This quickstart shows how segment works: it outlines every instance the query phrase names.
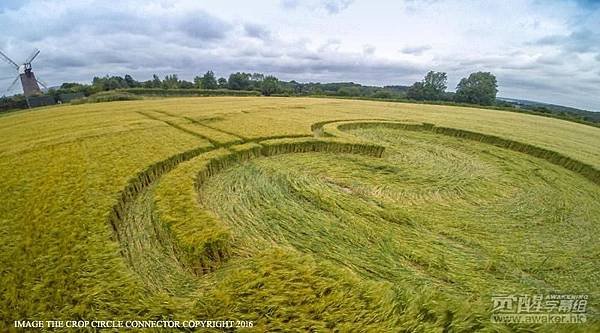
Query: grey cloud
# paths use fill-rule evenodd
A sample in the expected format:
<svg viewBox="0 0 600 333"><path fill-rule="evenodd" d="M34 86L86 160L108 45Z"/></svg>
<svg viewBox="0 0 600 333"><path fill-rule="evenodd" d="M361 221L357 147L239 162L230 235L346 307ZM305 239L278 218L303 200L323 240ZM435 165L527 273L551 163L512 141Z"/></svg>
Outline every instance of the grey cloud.
<svg viewBox="0 0 600 333"><path fill-rule="evenodd" d="M188 15L178 24L181 30L191 37L198 39L222 39L231 28L230 24L203 11L199 11Z"/></svg>
<svg viewBox="0 0 600 333"><path fill-rule="evenodd" d="M440 2L442 0L406 0L404 1L406 10L411 13L415 13L419 10Z"/></svg>
<svg viewBox="0 0 600 333"><path fill-rule="evenodd" d="M260 52L260 56L264 58L278 58L282 56L283 55L279 52L274 50L264 50Z"/></svg>
<svg viewBox="0 0 600 333"><path fill-rule="evenodd" d="M507 58L502 56L484 56L476 58L468 59L459 61L457 65L461 68L473 68L482 67L497 66L503 64L507 64Z"/></svg>
<svg viewBox="0 0 600 333"><path fill-rule="evenodd" d="M402 53L416 55L420 55L427 51L431 49L431 46L427 45L422 45L420 46L413 46L405 47L400 50Z"/></svg>
<svg viewBox="0 0 600 333"><path fill-rule="evenodd" d="M559 55L561 56L557 56L543 55L537 58L536 63L543 65L558 66L563 65L565 56L564 54Z"/></svg>
<svg viewBox="0 0 600 333"><path fill-rule="evenodd" d="M42 68L59 70L64 69L71 69L77 67L85 67L97 62L90 59L86 59L80 55L68 55L64 54L59 56L42 57L39 64L34 64L34 67L38 65Z"/></svg>
<svg viewBox="0 0 600 333"><path fill-rule="evenodd" d="M80 38L85 35L94 34L103 36L114 33L136 34L155 37L168 34L181 34L191 39L206 40L222 39L231 28L230 24L201 10L183 12L145 13L124 10L104 2L95 2L91 4L64 4L62 10L56 10L56 13L48 13L49 8L41 7L37 4L20 8L18 11L0 13L0 28L14 38L19 38L34 42L42 41L50 36L69 36L73 38ZM90 10L92 4L94 9Z"/></svg>
<svg viewBox="0 0 600 333"><path fill-rule="evenodd" d="M0 13L7 10L14 10L19 8L27 4L28 1L24 0L3 0L0 4Z"/></svg>
<svg viewBox="0 0 600 333"><path fill-rule="evenodd" d="M326 60L324 61L304 61L300 62L296 61L267 63L258 64L257 70L267 70L268 72L277 74L285 78L301 81L308 81L317 79L327 81L352 81L370 84L386 84L402 82L409 82L414 76L423 73L424 69L407 64L382 62L376 60L364 61L351 57L342 57L337 61Z"/></svg>
<svg viewBox="0 0 600 333"><path fill-rule="evenodd" d="M247 45L243 51L244 55L230 55L224 62L227 68L234 70L259 71L279 75L283 78L299 80L313 78L319 78L323 80L351 79L362 83L368 78L375 80L385 80L391 83L410 77L416 73L421 73L426 69L411 64L395 61L390 61L373 57L367 57L361 52L352 53L338 51L337 46L340 42L336 40L331 40L325 45L333 47L323 51L314 51L301 44L293 42L283 42L275 40L271 45ZM237 69L240 63L244 63L244 68ZM269 52L270 57L265 57L265 52Z"/></svg>
<svg viewBox="0 0 600 333"><path fill-rule="evenodd" d="M536 71L542 73L551 73L555 76L565 72L562 66L565 65L564 60L573 56L563 53L548 55L543 55L536 58L530 55L518 53L520 54L494 55L485 55L474 58L462 60L448 66L449 69L459 71L469 71L484 70L488 71L503 70L528 71Z"/></svg>
<svg viewBox="0 0 600 333"><path fill-rule="evenodd" d="M556 78L545 75L540 75L524 77L517 73L498 75L498 79L499 83L503 88L502 96L510 96L516 98L535 100L569 106L578 107L584 109L590 109L590 105L582 101L582 96L593 100L595 97L593 92L589 91L589 84L592 84L592 80L587 80L578 84L571 84L567 85L561 84L556 84ZM592 110L600 111L600 107L591 105Z"/></svg>
<svg viewBox="0 0 600 333"><path fill-rule="evenodd" d="M532 43L533 45L548 46L555 46L560 47L567 51L581 53L592 52L600 50L600 32L588 30L579 30L567 35L552 35L544 37Z"/></svg>
<svg viewBox="0 0 600 333"><path fill-rule="evenodd" d="M292 58L304 60L309 60L313 61L322 60L326 59L319 53L315 52L308 52L303 50L302 52L294 50L286 54L291 58Z"/></svg>
<svg viewBox="0 0 600 333"><path fill-rule="evenodd" d="M539 78L525 78L516 74L500 75L498 77L500 83L516 88L536 91L545 91L552 90L555 88L550 81L544 80L539 80Z"/></svg>
<svg viewBox="0 0 600 333"><path fill-rule="evenodd" d="M251 58L279 58L285 55L278 50L266 48L245 47L239 51L231 53L234 56L244 57Z"/></svg>
<svg viewBox="0 0 600 333"><path fill-rule="evenodd" d="M333 52L337 51L340 47L342 42L338 39L329 39L318 48L319 53L320 52Z"/></svg>
<svg viewBox="0 0 600 333"><path fill-rule="evenodd" d="M117 10L99 1L92 12L87 5L68 3L60 10L60 3L56 4L57 8L56 12L49 12L43 7L44 3L23 7L15 11L0 11L0 30L4 31L0 39L0 47L16 60L24 59L34 46L42 50L33 67L38 75L51 85L66 81L78 81L89 82L92 76L135 74L143 78L153 73L163 74L177 72L195 63L204 70L209 61L198 62L194 55L201 55L203 60L213 55L206 52L199 52L198 49L212 49L216 41L223 41L231 29L231 24L201 10L144 12L144 16L136 11ZM0 76L10 72L9 68L0 67ZM0 80L0 87L9 86L4 80Z"/></svg>
<svg viewBox="0 0 600 333"><path fill-rule="evenodd" d="M371 55L375 53L376 47L372 45L368 44L364 45L363 46L363 53L366 55Z"/></svg>
<svg viewBox="0 0 600 333"><path fill-rule="evenodd" d="M452 73L452 72L467 73L478 71L490 71L494 72L501 71L531 71L542 68L544 66L532 61L509 57L495 56L489 56L473 59L467 59L456 62L444 62L444 60L437 60L443 62L442 68L446 71Z"/></svg>
<svg viewBox="0 0 600 333"><path fill-rule="evenodd" d="M518 70L524 71L525 70L534 70L539 68L539 64L534 63L530 62L526 62L524 63L520 63L508 64L499 66L499 68L503 69Z"/></svg>
<svg viewBox="0 0 600 333"><path fill-rule="evenodd" d="M302 6L309 9L313 9L322 10L331 15L340 13L349 7L355 0L314 0L310 1L292 0L280 0L281 7L285 9L296 9Z"/></svg>
<svg viewBox="0 0 600 333"><path fill-rule="evenodd" d="M323 5L326 11L330 14L336 14L346 9L351 5L354 0L323 0Z"/></svg>
<svg viewBox="0 0 600 333"><path fill-rule="evenodd" d="M247 23L245 24L244 25L244 30L247 36L259 39L268 39L271 35L269 29L264 26L257 24L251 23Z"/></svg>
<svg viewBox="0 0 600 333"><path fill-rule="evenodd" d="M293 9L297 8L300 3L300 0L281 0L281 6L288 9Z"/></svg>
<svg viewBox="0 0 600 333"><path fill-rule="evenodd" d="M97 8L93 11L76 6L67 7L63 10L53 14L46 12L45 8L36 8L33 3L32 6L20 8L18 11L4 13L0 14L0 27L14 38L19 38L34 42L41 41L49 36L70 35L76 34L80 35L91 31L95 32L108 33L122 31L127 31L131 32L143 28L147 30L148 25L140 24L136 17L110 8Z"/></svg>

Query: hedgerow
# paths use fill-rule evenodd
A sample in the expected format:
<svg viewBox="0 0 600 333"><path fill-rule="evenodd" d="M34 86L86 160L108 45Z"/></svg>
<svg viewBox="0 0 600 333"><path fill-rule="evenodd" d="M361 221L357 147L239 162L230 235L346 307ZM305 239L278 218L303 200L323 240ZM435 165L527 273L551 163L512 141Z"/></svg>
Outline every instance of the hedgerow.
<svg viewBox="0 0 600 333"><path fill-rule="evenodd" d="M129 88L127 89L121 89L117 90L120 91L136 95L149 96L161 96L165 97L174 96L260 96L260 92L256 91L231 90L223 89L216 89L212 90L204 89L173 89L151 88Z"/></svg>

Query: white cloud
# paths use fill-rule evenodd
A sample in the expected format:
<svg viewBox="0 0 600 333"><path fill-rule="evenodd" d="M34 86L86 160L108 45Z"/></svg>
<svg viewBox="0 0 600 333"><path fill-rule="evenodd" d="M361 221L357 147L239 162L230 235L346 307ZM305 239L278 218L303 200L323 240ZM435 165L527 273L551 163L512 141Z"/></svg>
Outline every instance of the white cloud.
<svg viewBox="0 0 600 333"><path fill-rule="evenodd" d="M187 79L212 68L219 76L237 70L269 72L287 80L312 81L353 81L368 84L409 84L422 78L428 70L448 72L450 90L463 77L474 71L482 70L494 72L498 77L501 96L531 99L600 110L600 34L600 7L570 0L543 2L537 0L475 1L432 0L428 1L380 1L376 4L367 0L260 0L252 3L228 0L207 4L197 1L137 0L103 1L31 0L27 2L13 1L0 2L0 48L16 60L23 60L35 46L43 50L33 66L36 73L53 85L68 81L88 81L95 75L128 73L139 79L148 79L153 72L161 75L176 73ZM10 67L0 64L0 78L12 75ZM0 80L0 89L9 85L11 80Z"/></svg>

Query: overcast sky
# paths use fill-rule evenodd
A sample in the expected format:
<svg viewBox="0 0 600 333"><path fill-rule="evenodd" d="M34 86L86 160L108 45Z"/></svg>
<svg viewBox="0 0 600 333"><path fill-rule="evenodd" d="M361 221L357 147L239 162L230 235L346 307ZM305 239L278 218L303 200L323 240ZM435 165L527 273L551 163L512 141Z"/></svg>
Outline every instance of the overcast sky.
<svg viewBox="0 0 600 333"><path fill-rule="evenodd" d="M67 81L89 82L93 76L132 74L138 80L148 80L154 72L162 75L173 73L189 80L211 68L220 77L235 71L260 72L273 74L284 80L311 81L351 81L364 84L381 85L397 84L408 85L422 78L428 70L448 72L448 88L453 91L459 79L475 71L491 71L498 77L500 96L535 100L600 111L600 1L592 0L519 1L437 0L310 0L200 1L134 0L26 1L0 0L0 48L17 62L22 62L36 46L42 51L33 64L35 73L50 86ZM5 90L14 76L10 66L0 63L0 89Z"/></svg>

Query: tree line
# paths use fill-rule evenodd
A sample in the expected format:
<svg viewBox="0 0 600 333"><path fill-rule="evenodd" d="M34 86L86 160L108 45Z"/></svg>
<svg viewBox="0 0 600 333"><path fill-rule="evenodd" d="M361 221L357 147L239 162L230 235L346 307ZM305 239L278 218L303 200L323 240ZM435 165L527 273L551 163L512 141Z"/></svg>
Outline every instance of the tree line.
<svg viewBox="0 0 600 333"><path fill-rule="evenodd" d="M232 73L228 79L221 77L217 79L213 71L210 70L201 76L195 76L192 82L180 79L177 74L166 75L162 80L158 75L154 74L150 80L144 81L138 81L128 74L123 77L119 76L114 76L94 77L91 84L71 83L63 83L58 89L51 89L50 94L81 93L87 96L100 92L119 89L136 88L183 89L200 89L211 90L220 89L260 91L264 95L268 96L275 93L280 92L279 81L276 77L259 73L248 73L242 72Z"/></svg>
<svg viewBox="0 0 600 333"><path fill-rule="evenodd" d="M94 77L90 84L72 83L64 83L59 87L50 89L46 94L62 101L61 96L72 94L88 96L102 92L120 89L168 89L175 94L177 89L185 89L187 93L195 89L201 89L205 91L220 90L217 95L235 95L235 91L254 91L266 96L325 96L400 101L407 100L449 104L455 103L480 105L509 110L531 112L576 121L600 123L600 113L543 104L523 104L496 99L498 84L495 76L489 72L475 72L460 80L454 92L447 92L447 74L443 72L429 71L423 79L409 86L401 85L389 85L381 87L363 85L352 82L323 83L317 82L301 83L294 80L288 81L280 80L275 76L258 73L235 72L226 77L218 77L210 70L202 75L195 76L192 81L181 80L176 73L159 78L155 73L150 80L142 81L135 80L131 75ZM0 112L15 109L27 108L27 104L22 94L8 97L0 97Z"/></svg>
<svg viewBox="0 0 600 333"><path fill-rule="evenodd" d="M75 83L64 83L57 89L50 91L51 94L76 93L80 92L89 95L103 91L132 88L192 89L203 89L207 90L222 89L257 91L266 96L277 94L290 96L295 95L317 95L351 97L362 97L380 99L407 99L425 101L445 101L486 105L492 105L496 103L497 83L495 76L488 72L480 72L474 73L459 82L455 93L446 91L447 85L447 73L430 71L422 81L416 82L410 86L399 85L379 87L362 85L351 82L329 83L301 83L294 81L283 81L272 75L265 75L261 73L251 73L241 72L231 73L228 78L221 77L217 78L213 71L209 70L201 76L197 76L191 81L182 80L175 74L167 75L162 79L155 73L149 81L137 81L131 75L117 76L94 77L90 85Z"/></svg>
<svg viewBox="0 0 600 333"><path fill-rule="evenodd" d="M496 96L498 91L498 87L496 78L491 72L478 72L470 74L468 77L461 79L456 88L456 93L446 92L447 84L447 74L444 72L429 71L422 81L416 82L407 90L407 98L416 100L437 101L449 101L453 102L486 105L492 105L496 103Z"/></svg>
<svg viewBox="0 0 600 333"><path fill-rule="evenodd" d="M251 73L241 72L231 73L228 78L222 77L217 78L213 71L209 70L201 76L195 76L192 82L180 79L177 74L166 75L162 79L155 73L149 81L138 81L133 79L131 75L94 77L91 84L71 83L64 83L58 88L50 92L56 94L81 92L87 95L109 90L133 88L174 89L196 89L213 90L220 89L254 91L258 91L267 96L275 94L290 95L297 95L358 96L380 98L405 98L405 92L408 87L402 86L387 86L382 88L362 85L351 82L331 83L301 83L294 81L283 81L272 75L267 75L260 73Z"/></svg>

